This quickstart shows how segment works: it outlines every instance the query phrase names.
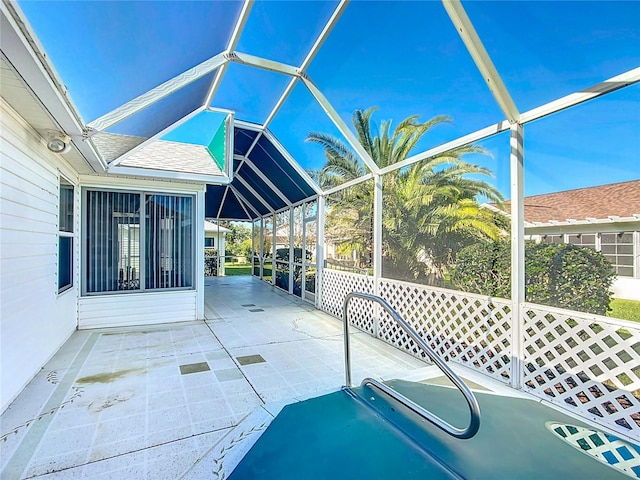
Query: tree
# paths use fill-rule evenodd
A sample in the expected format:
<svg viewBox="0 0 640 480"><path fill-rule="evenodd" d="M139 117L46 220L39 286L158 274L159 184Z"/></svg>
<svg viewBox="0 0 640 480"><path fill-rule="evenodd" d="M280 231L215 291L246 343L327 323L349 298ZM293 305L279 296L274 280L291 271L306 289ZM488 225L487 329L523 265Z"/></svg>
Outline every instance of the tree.
<svg viewBox="0 0 640 480"><path fill-rule="evenodd" d="M238 248L238 254L239 256L243 256L249 258L251 258L252 254L252 242L251 238L245 238L240 244Z"/></svg>
<svg viewBox="0 0 640 480"><path fill-rule="evenodd" d="M488 240L498 238L500 231L495 213L479 207L476 197L480 195L498 203L503 199L496 189L484 181L473 178L491 176L491 171L461 160L464 155L475 153L487 154L481 147L474 145L459 147L404 168L385 174L383 178L383 274L392 278L442 283L445 269L461 248L480 239ZM419 122L415 115L403 120L392 132L392 121L382 121L375 136L371 117L377 108L373 107L364 111L356 110L353 115L353 122L359 141L378 167L384 168L407 158L419 142L434 126L451 121L449 116L438 116L424 123ZM326 224L326 236L353 251L372 254L373 190L372 182L363 182L340 192L328 201L329 211ZM306 139L324 147L326 162L325 167L312 173L323 188L330 188L363 176L368 172L359 157L342 141L329 135L313 132Z"/></svg>
<svg viewBox="0 0 640 480"><path fill-rule="evenodd" d="M251 229L244 224L239 222L225 221L220 221L219 224L224 227L229 229L231 231L226 233L225 240L225 254L228 256L250 256L251 252Z"/></svg>
<svg viewBox="0 0 640 480"><path fill-rule="evenodd" d="M446 267L453 262L459 250L470 244L499 238L501 234L500 219L495 213L480 206L475 198L480 194L497 201L501 200L500 194L486 183L468 178L470 174L491 175L488 170L460 161L458 157L468 152L458 151L454 159L435 157L398 172L384 182L383 220L384 228L383 246L386 250L384 254L383 273L389 277L442 285Z"/></svg>

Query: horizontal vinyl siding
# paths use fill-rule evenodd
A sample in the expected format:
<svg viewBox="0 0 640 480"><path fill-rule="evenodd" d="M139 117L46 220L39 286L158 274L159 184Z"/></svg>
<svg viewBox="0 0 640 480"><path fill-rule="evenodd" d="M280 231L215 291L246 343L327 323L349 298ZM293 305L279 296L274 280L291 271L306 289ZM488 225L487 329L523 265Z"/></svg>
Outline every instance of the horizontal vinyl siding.
<svg viewBox="0 0 640 480"><path fill-rule="evenodd" d="M10 221L12 217L31 221L39 225L45 224L49 227L57 222L57 215L53 212L57 211L57 204L45 204L44 202L34 205L30 202L25 202L25 198L20 198L15 202L15 195L11 196L7 195L8 200L3 204L2 213L2 221ZM11 227L12 223L8 223L6 227Z"/></svg>
<svg viewBox="0 0 640 480"><path fill-rule="evenodd" d="M74 331L77 325L77 291L75 287L58 296L57 289L58 195L59 169L77 186L77 177L60 161L60 157L49 152L37 135L4 101L0 101L0 132L2 145L0 171L0 361L2 368L0 395L0 412L4 410ZM77 285L77 269L74 269L74 285ZM76 194L76 213L78 213L78 195ZM77 250L74 255L77 266ZM76 232L79 224L76 220Z"/></svg>
<svg viewBox="0 0 640 480"><path fill-rule="evenodd" d="M42 158L35 159L31 157L35 161L29 162L22 161L24 156L37 155L35 148L29 148L29 145L17 145L14 143L7 143L3 145L4 158L2 166L7 172L11 180L22 179L27 186L27 190L31 189L36 192L39 187L41 194L37 195L26 196L25 200L31 200L30 205L37 209L42 201L50 205L57 205L57 178L55 167L47 162L41 162ZM31 145L39 150L45 147L38 143ZM46 155L52 155L47 151L45 154Z"/></svg>
<svg viewBox="0 0 640 480"><path fill-rule="evenodd" d="M29 205L35 205L35 208L42 208L42 205L37 202L42 190L42 188L30 183L21 182L21 178L7 170L6 171L6 166L3 172L3 190L2 195L8 198L17 198L19 202ZM20 188L16 185L21 183Z"/></svg>
<svg viewBox="0 0 640 480"><path fill-rule="evenodd" d="M79 329L136 325L143 325L174 322L191 321L196 319L196 291L151 292L136 294L117 294L82 297L79 301Z"/></svg>
<svg viewBox="0 0 640 480"><path fill-rule="evenodd" d="M56 283L57 269L55 264L49 263L42 264L42 261L38 257L34 257L27 259L3 260L0 264L2 271L2 282L5 287L10 286L16 291L16 295L9 297L3 299L3 303L9 304L13 302L20 301L33 295L32 288L34 279L42 278L46 281L51 281L51 288L56 288Z"/></svg>
<svg viewBox="0 0 640 480"><path fill-rule="evenodd" d="M28 252L21 244L3 244L2 248L0 251L0 259L9 259L32 258L37 256L55 254L56 252L55 246L52 246L48 244L35 245L31 244Z"/></svg>

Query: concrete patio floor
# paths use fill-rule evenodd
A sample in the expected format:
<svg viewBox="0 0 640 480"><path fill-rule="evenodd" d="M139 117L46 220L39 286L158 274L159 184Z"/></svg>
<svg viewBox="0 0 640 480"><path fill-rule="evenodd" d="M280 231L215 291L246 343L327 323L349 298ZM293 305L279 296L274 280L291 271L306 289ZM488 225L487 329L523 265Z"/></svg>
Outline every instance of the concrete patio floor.
<svg viewBox="0 0 640 480"><path fill-rule="evenodd" d="M250 276L207 278L205 298L206 321L147 326L76 331L0 417L1 478L12 479L40 478L45 479L105 478L120 479L224 478L284 405L340 389L344 382L344 363L341 321ZM434 368L361 332L353 332L354 383L367 376L381 378L435 377Z"/></svg>

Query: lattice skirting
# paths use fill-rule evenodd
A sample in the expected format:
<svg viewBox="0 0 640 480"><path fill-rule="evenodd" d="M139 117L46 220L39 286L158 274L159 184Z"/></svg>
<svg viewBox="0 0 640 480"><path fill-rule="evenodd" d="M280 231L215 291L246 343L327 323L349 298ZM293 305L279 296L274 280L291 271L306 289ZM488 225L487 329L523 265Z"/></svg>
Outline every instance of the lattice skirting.
<svg viewBox="0 0 640 480"><path fill-rule="evenodd" d="M497 299L451 290L390 280L382 279L379 285L379 295L387 300L396 310L442 358L460 363L480 371L485 374L504 382L509 382L511 378L511 308L509 300ZM378 337L412 354L422 356L408 336L383 311L378 332Z"/></svg>
<svg viewBox="0 0 640 480"><path fill-rule="evenodd" d="M520 317L524 319L524 343L525 351L524 390L622 433L640 438L640 329L632 322L614 321L610 318L531 304L523 304Z"/></svg>
<svg viewBox="0 0 640 480"><path fill-rule="evenodd" d="M379 282L377 294L385 298L441 357L469 366L506 383L511 379L510 301L501 299L494 299L462 292L397 281L383 279ZM391 320L386 312L370 302L362 299L354 299L350 302L348 318L351 324L413 355L424 358L412 340ZM373 277L346 272L324 269L322 307L327 312L342 319L342 308L345 296L352 291L375 293Z"/></svg>
<svg viewBox="0 0 640 480"><path fill-rule="evenodd" d="M322 304L322 309L327 312L341 319L343 314L343 305L346 295L351 292L374 293L374 283L372 277L340 271L328 269L323 269ZM356 298L350 302L349 309L349 318L351 323L358 328L375 336L374 325L374 311L371 303L362 299Z"/></svg>
<svg viewBox="0 0 640 480"><path fill-rule="evenodd" d="M567 410L626 435L640 439L640 327L634 323L533 304L522 304L519 317L523 320L523 371L512 371L512 314L510 301L445 289L384 279L376 286L372 277L345 272L324 269L322 309L342 319L342 307L345 296L354 291L377 294L386 299L398 312L431 346L444 359L463 364L493 378L512 385L517 378L522 379L523 390ZM423 358L411 339L382 310L366 300L354 299L350 304L348 317L353 325L409 353Z"/></svg>

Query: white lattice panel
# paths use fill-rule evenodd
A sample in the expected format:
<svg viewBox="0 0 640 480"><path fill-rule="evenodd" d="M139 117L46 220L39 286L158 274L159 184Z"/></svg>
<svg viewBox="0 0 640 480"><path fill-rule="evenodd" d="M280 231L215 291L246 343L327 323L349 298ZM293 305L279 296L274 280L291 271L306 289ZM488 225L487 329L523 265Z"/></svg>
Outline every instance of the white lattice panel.
<svg viewBox="0 0 640 480"><path fill-rule="evenodd" d="M379 295L387 300L396 310L444 360L452 360L478 370L485 374L508 383L511 378L511 309L509 300L502 300L451 290L390 280L382 279L379 288ZM401 349L422 357L412 340L383 312L378 330L378 337Z"/></svg>
<svg viewBox="0 0 640 480"><path fill-rule="evenodd" d="M640 452L631 444L625 441L599 431L581 427L556 423L551 424L547 424L547 428L564 441L585 454L594 457L599 461L628 475L633 478L640 478Z"/></svg>
<svg viewBox="0 0 640 480"><path fill-rule="evenodd" d="M344 300L347 294L353 292L374 293L374 285L373 278L368 276L328 269L323 269L322 300L322 309L328 313L342 319ZM349 304L349 317L351 324L369 333L374 334L374 318L372 303L355 297Z"/></svg>
<svg viewBox="0 0 640 480"><path fill-rule="evenodd" d="M640 438L640 328L631 322L616 321L603 317L525 303L522 308L522 316L524 320L524 344L525 350L524 389L535 395L625 434Z"/></svg>

